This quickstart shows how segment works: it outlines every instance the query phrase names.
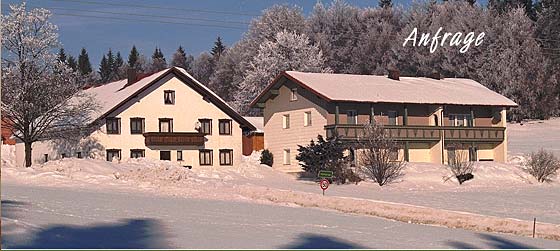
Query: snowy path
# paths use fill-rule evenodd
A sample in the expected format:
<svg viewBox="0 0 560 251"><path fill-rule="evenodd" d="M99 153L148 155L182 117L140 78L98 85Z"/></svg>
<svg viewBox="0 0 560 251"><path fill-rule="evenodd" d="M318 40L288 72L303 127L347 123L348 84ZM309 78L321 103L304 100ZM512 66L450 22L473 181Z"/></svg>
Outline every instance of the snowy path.
<svg viewBox="0 0 560 251"><path fill-rule="evenodd" d="M81 248L170 248L174 247L191 248L354 248L560 248L560 242L505 235L478 233L462 230L402 223L372 217L353 215L307 208L289 207L183 198L150 196L128 192L115 192L107 193L76 188L51 188L9 184L3 182L2 187L2 247L23 248Z"/></svg>

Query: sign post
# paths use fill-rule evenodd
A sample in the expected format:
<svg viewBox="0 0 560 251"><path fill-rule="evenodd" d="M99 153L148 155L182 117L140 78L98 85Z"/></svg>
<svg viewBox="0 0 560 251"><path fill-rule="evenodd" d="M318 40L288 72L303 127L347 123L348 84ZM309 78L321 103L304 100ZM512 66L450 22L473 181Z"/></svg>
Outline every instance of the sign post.
<svg viewBox="0 0 560 251"><path fill-rule="evenodd" d="M323 191L323 195L324 197L325 191L329 186L330 183L329 182L326 178L324 180L323 178L320 182L320 186Z"/></svg>

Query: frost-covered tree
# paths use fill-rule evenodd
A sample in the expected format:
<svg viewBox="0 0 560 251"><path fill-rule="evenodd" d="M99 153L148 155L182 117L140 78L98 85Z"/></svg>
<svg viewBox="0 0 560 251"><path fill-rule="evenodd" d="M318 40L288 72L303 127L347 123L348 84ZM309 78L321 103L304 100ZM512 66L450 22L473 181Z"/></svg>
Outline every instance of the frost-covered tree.
<svg viewBox="0 0 560 251"><path fill-rule="evenodd" d="M214 58L209 53L205 52L202 52L194 61L192 67L192 72L193 77L205 85L208 85L210 78L214 71L215 65Z"/></svg>
<svg viewBox="0 0 560 251"><path fill-rule="evenodd" d="M22 141L25 147L25 166L32 166L32 144L38 141L74 135L84 128L91 119L90 115L97 106L93 98L85 95L77 83L76 75L67 65L57 60L57 54L52 52L59 47L57 27L49 21L51 14L47 9L38 9L26 10L26 4L11 5L9 14L2 16L1 24L2 40L2 91L1 98L2 118L15 137Z"/></svg>
<svg viewBox="0 0 560 251"><path fill-rule="evenodd" d="M308 29L307 33L314 44L318 45L323 52L328 65L335 73L352 73L352 69L353 56L352 52L353 48L357 46L361 29L361 25L358 18L360 10L356 7L348 4L342 0L334 0L327 9L320 1L316 4L308 21Z"/></svg>
<svg viewBox="0 0 560 251"><path fill-rule="evenodd" d="M156 47L156 48L152 56L152 60L150 66L150 70L151 72L155 72L160 71L167 68L167 65L166 60L163 54L160 49Z"/></svg>
<svg viewBox="0 0 560 251"><path fill-rule="evenodd" d="M249 109L247 105L278 75L282 72L289 70L309 72L322 72L331 71L325 65L325 61L321 51L318 46L310 45L310 41L306 35L299 35L294 32L283 31L278 33L273 41L268 41L262 44L259 48L258 53L251 63L248 71L235 96L234 104L238 110L243 113L248 113Z"/></svg>
<svg viewBox="0 0 560 251"><path fill-rule="evenodd" d="M173 55L171 65L174 66L180 67L188 71L189 73L191 70L191 66L194 60L194 59L191 55L187 55L181 45L177 50Z"/></svg>
<svg viewBox="0 0 560 251"><path fill-rule="evenodd" d="M243 81L244 73L245 75L244 69L241 65L244 59L244 54L240 53L243 51L240 47L245 46L241 43L237 43L226 51L220 58L211 77L208 87L223 99L229 102L234 101L234 95L237 91L237 85Z"/></svg>

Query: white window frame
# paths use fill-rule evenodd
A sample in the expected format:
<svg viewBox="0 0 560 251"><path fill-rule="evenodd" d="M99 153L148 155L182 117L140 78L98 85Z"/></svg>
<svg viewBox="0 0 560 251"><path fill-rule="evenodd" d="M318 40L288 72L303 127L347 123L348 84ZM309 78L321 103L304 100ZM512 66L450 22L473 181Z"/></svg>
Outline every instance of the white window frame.
<svg viewBox="0 0 560 251"><path fill-rule="evenodd" d="M284 149L283 152L283 165L290 165L291 163L290 149Z"/></svg>
<svg viewBox="0 0 560 251"><path fill-rule="evenodd" d="M304 127L307 127L312 125L312 115L311 111L306 111L308 112L304 112Z"/></svg>
<svg viewBox="0 0 560 251"><path fill-rule="evenodd" d="M298 100L297 93L297 88L292 88L290 94L290 101L296 101Z"/></svg>
<svg viewBox="0 0 560 251"><path fill-rule="evenodd" d="M285 129L289 129L290 127L290 114L285 114L283 115L282 116L282 128Z"/></svg>

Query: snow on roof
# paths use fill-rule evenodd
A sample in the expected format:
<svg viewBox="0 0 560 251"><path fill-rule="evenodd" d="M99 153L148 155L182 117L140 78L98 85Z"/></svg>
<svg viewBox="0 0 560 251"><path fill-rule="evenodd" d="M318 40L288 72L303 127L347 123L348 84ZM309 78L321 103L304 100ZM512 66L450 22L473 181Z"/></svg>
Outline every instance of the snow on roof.
<svg viewBox="0 0 560 251"><path fill-rule="evenodd" d="M264 132L264 117L243 117L257 128L256 132Z"/></svg>
<svg viewBox="0 0 560 251"><path fill-rule="evenodd" d="M172 67L167 69L154 73L137 81L130 85L127 85L127 79L112 82L101 86L88 89L85 92L94 96L101 107L97 112L95 118L100 118L119 106L123 101L152 84L161 77L162 77L170 71L177 70L189 78L213 97L217 101L222 103L231 111L225 111L228 112L234 113L234 118L239 118L241 123L253 128L254 126L237 113L229 104L212 91L189 74L185 69L178 67Z"/></svg>
<svg viewBox="0 0 560 251"><path fill-rule="evenodd" d="M461 78L447 78L439 80L423 77L400 77L400 80L394 80L384 76L341 74L317 73L308 73L293 71L287 71L283 74L293 80L317 93L330 101L352 101L356 102L391 103L443 104L470 105L509 106L518 106L515 102L487 88L474 80Z"/></svg>

